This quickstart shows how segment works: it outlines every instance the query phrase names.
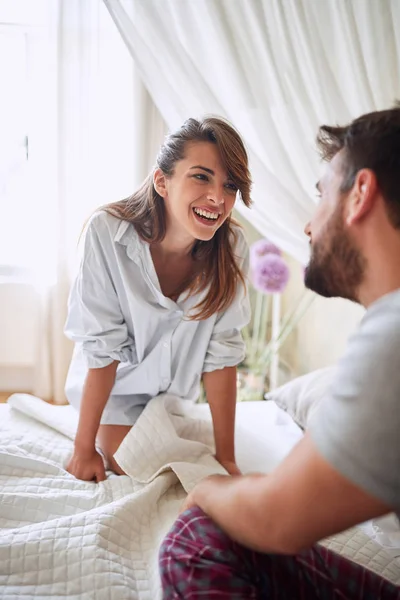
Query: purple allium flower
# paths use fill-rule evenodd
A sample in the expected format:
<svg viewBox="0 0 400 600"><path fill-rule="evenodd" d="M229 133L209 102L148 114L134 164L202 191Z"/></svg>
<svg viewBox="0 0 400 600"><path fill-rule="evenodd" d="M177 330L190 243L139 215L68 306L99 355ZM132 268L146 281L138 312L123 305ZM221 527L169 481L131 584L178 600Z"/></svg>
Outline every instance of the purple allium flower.
<svg viewBox="0 0 400 600"><path fill-rule="evenodd" d="M266 254L265 256L261 256L252 271L252 281L255 288L259 291L265 294L282 293L287 285L290 275L288 266L282 257L275 254Z"/></svg>
<svg viewBox="0 0 400 600"><path fill-rule="evenodd" d="M279 248L273 243L266 239L261 239L252 244L250 248L250 262L251 268L255 268L257 263L260 258L266 255L271 254L281 256L281 252Z"/></svg>

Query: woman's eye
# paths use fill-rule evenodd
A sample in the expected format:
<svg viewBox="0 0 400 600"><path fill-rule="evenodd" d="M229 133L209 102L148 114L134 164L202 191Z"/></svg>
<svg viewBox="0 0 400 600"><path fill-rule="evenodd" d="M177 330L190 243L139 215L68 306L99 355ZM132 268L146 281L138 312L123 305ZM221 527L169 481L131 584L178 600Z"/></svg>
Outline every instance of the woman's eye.
<svg viewBox="0 0 400 600"><path fill-rule="evenodd" d="M202 173L197 174L193 175L193 177L199 180L204 181L209 181L209 180L208 176Z"/></svg>
<svg viewBox="0 0 400 600"><path fill-rule="evenodd" d="M238 191L238 187L233 183L229 183L228 185L227 183L225 187L229 190L236 193Z"/></svg>

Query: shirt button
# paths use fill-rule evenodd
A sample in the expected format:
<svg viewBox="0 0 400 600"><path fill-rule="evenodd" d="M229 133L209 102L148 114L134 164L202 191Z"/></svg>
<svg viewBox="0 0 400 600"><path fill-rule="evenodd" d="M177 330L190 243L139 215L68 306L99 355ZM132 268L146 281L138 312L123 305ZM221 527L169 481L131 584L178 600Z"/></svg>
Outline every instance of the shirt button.
<svg viewBox="0 0 400 600"><path fill-rule="evenodd" d="M166 342L164 342L163 345L164 348L168 348L168 343Z"/></svg>

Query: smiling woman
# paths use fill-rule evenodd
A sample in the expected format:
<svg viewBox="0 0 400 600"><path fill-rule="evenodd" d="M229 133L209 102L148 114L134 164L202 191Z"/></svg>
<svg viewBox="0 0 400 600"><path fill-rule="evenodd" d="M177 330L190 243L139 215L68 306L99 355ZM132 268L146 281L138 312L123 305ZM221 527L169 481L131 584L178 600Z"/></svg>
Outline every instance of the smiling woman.
<svg viewBox="0 0 400 600"><path fill-rule="evenodd" d="M178 253L190 251L192 270L189 280L182 281L176 294L182 293L182 284L190 293L196 293L209 288L209 292L198 306L197 318L205 318L228 307L235 295L237 283L242 277L233 255L232 245L235 234L235 225L230 218L238 190L242 201L247 206L251 205L250 194L251 182L246 151L238 133L223 119L207 118L202 121L188 119L178 131L167 137L157 157L157 167L147 178L139 190L128 199L103 207L107 212L121 219L125 219L133 223L140 237L151 244L153 253L159 251L159 246L166 248L179 246Z"/></svg>
<svg viewBox="0 0 400 600"><path fill-rule="evenodd" d="M187 144L184 158L176 163L172 176L166 176L161 168L156 169L154 176L154 182L156 190L164 200L167 222L167 234L170 238L183 237L186 231L188 246L192 249L194 240L208 241L213 237L216 231L230 216L236 197L238 186L230 179L225 166L222 162L216 145L210 142L192 142Z"/></svg>
<svg viewBox="0 0 400 600"><path fill-rule="evenodd" d="M210 220L212 225L216 225L218 220L219 224L224 213L222 209L215 210L217 207L206 205L202 206L196 206L192 208L200 223L210 225ZM203 171L209 175L204 175L204 173L195 173L192 177L209 185L210 179L215 178L217 174L211 169L197 164L189 169L194 171L198 170ZM234 182L229 180L223 183L224 187L231 192L231 196L235 199L238 188ZM222 174L222 178L225 179L225 174L223 165L218 165L219 158L217 155L217 165ZM199 144L195 144L194 149L197 153L201 148ZM192 145L188 150L189 153L194 154ZM207 145L208 153L211 149ZM216 152L215 148L212 148L212 152ZM232 208L228 205L229 211ZM225 206L225 213L227 207ZM216 195L218 196L218 191Z"/></svg>
<svg viewBox="0 0 400 600"><path fill-rule="evenodd" d="M103 459L95 448L96 437L107 465L117 473L123 473L113 456L148 401L165 392L190 401L198 399L202 377L213 417L216 457L229 473L237 473L234 451L234 429L236 394L236 366L244 359L245 349L240 331L251 317L245 282L248 263L248 249L243 234L230 216L237 196L249 207L251 184L246 150L238 133L225 121L215 118L200 120L190 119L175 133L168 136L160 150L155 167L138 190L127 199L106 205L92 217L87 226L81 266L71 293L66 333L77 343L66 384L66 394L71 404L81 411L74 453L67 469L78 478L101 480L105 477Z"/></svg>

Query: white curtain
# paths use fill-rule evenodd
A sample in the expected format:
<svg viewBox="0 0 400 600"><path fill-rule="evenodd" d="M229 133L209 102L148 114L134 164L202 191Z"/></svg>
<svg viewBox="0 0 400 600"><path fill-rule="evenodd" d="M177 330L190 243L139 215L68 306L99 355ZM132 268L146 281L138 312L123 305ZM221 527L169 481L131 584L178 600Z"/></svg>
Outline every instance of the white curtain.
<svg viewBox="0 0 400 600"><path fill-rule="evenodd" d="M34 175L34 188L32 193L40 219L36 224L38 246L35 250L35 278L40 304L37 319L37 355L35 369L35 395L60 403L64 402L64 383L72 348L63 333L71 275L76 265L78 237L86 219L99 205L128 196L144 177L150 167L164 130L164 124L133 67L132 60L103 4L98 0L49 0L50 16L47 52L47 68L42 74L42 85L37 86L36 111L36 134L32 136L32 171Z"/></svg>
<svg viewBox="0 0 400 600"><path fill-rule="evenodd" d="M318 126L323 123L344 123L366 111L389 107L400 94L400 1L394 0L104 0L156 105L170 128L176 128L187 117L213 113L227 117L242 133L249 149L254 183L254 206L250 211L237 204L244 216L264 234L301 262L307 261L307 244L302 230L314 207L314 188L319 171L314 141Z"/></svg>

